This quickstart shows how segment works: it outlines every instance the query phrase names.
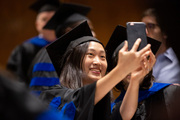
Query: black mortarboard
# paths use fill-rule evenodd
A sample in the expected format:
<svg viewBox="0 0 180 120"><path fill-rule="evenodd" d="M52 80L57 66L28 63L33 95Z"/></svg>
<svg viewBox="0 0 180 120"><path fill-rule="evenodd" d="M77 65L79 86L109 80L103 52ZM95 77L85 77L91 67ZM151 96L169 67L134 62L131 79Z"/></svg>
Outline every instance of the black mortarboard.
<svg viewBox="0 0 180 120"><path fill-rule="evenodd" d="M94 41L98 42L102 44L100 41L93 37L91 30L88 25L87 21L85 21L73 29L69 32L65 34L61 37L59 38L54 42L49 45L46 49L48 53L55 68L58 75L59 77L61 72L61 71L63 67L63 56L67 49L72 49L78 45L82 43L90 41Z"/></svg>
<svg viewBox="0 0 180 120"><path fill-rule="evenodd" d="M38 13L45 11L56 11L60 5L62 3L58 0L38 0L30 6L30 10L31 9L35 11Z"/></svg>
<svg viewBox="0 0 180 120"><path fill-rule="evenodd" d="M161 44L161 42L149 37L147 37L147 41L150 45L151 43L151 49L154 55L156 54Z"/></svg>
<svg viewBox="0 0 180 120"><path fill-rule="evenodd" d="M91 9L90 7L78 4L70 3L63 3L60 7L56 12L55 14L48 22L44 27L44 29L51 29L56 30L56 29L58 26L68 22L71 23L69 22L74 22L86 19L85 17L89 12Z"/></svg>
<svg viewBox="0 0 180 120"><path fill-rule="evenodd" d="M119 50L124 46L124 41L127 40L127 35L126 28L122 26L118 25L115 29L108 42L105 48L106 50L106 54L108 63L108 67L107 71L109 71L114 67L112 61L113 58L117 55ZM158 41L149 37L147 37L147 41L150 45L151 43L151 49L154 55L155 53L156 55L156 53L158 50L161 44L162 43Z"/></svg>
<svg viewBox="0 0 180 120"><path fill-rule="evenodd" d="M108 62L108 66L107 71L111 70L113 66L111 60L112 62L112 56L117 47L125 40L127 39L126 32L126 28L122 26L118 25L115 29L110 38L105 48L106 50L106 57Z"/></svg>

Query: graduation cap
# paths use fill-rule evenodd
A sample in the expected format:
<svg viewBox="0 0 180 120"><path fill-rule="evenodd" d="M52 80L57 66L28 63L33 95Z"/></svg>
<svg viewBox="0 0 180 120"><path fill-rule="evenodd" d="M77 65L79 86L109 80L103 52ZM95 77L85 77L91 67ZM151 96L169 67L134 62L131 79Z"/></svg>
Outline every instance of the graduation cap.
<svg viewBox="0 0 180 120"><path fill-rule="evenodd" d="M88 25L87 21L85 21L67 33L63 35L63 36L59 38L54 42L49 45L46 49L55 68L58 75L59 77L61 72L61 71L64 65L65 60L62 59L64 59L63 56L65 54L66 50L75 48L77 46L80 44L90 41L94 41L98 42L102 44L100 41L93 37L91 30Z"/></svg>
<svg viewBox="0 0 180 120"><path fill-rule="evenodd" d="M116 27L109 40L105 48L106 52L106 57L108 64L107 72L108 71L110 71L113 67L112 63L111 60L112 62L112 57L116 49L123 41L127 39L126 32L126 28L122 26L119 25L117 26Z"/></svg>
<svg viewBox="0 0 180 120"><path fill-rule="evenodd" d="M38 13L45 11L56 11L57 9L61 4L62 3L58 0L38 0L30 6L30 10L31 9L35 11Z"/></svg>
<svg viewBox="0 0 180 120"><path fill-rule="evenodd" d="M44 29L49 29L56 30L56 28L60 25L67 23L71 23L82 20L87 20L87 18L85 17L89 12L91 9L90 7L78 4L70 3L63 3L53 16L44 27Z"/></svg>
<svg viewBox="0 0 180 120"><path fill-rule="evenodd" d="M112 70L114 66L112 61L118 53L118 52L124 45L124 41L127 40L127 35L126 28L122 26L118 25L115 29L108 42L105 48L106 49L106 53L108 64L108 66L107 71L108 71ZM147 37L147 41L150 45L151 43L151 49L154 55L155 53L156 55L156 53L158 50L161 44L162 43L158 41L149 37ZM130 42L132 41L127 41Z"/></svg>

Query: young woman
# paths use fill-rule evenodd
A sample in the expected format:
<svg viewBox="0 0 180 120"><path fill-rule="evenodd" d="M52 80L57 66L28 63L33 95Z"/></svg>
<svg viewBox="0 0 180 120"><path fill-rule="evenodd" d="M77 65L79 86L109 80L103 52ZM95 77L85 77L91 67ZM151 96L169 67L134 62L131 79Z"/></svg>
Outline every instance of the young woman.
<svg viewBox="0 0 180 120"><path fill-rule="evenodd" d="M123 101L121 97L122 97L122 96L116 99L115 102L116 104L113 109L113 115L112 115L114 120L121 120L119 119L127 120L132 119L137 109L138 103L138 99L139 89L140 87L144 89L149 89L152 84L153 77L152 75L152 71L148 71L151 70L155 62L155 57L152 52L151 53L148 60L146 59L145 58L147 64L141 66L126 76L120 83L116 85L116 89L120 90L121 92L125 90L126 92L127 93L123 96ZM112 59L113 66L116 66L118 58L118 53L117 51L119 51L125 43L126 42L124 42L117 46L118 50L116 49L116 52L114 52L114 56ZM121 100L119 100L120 98Z"/></svg>
<svg viewBox="0 0 180 120"><path fill-rule="evenodd" d="M107 67L106 54L103 46L101 42L92 36L90 28L89 29L86 21L80 25L69 32L47 47L47 50L58 74L60 76L61 86L44 92L39 97L47 101L49 104L59 110L64 109L68 110L69 107L63 108L73 102L74 106L70 108L75 108L74 119L87 120L104 119L102 120L110 119L111 114L110 107L110 100L109 91L127 75L144 64L141 64L145 57L150 55L150 45L148 45L142 50L137 52L137 49L140 43L140 40L137 40L133 47L130 51L127 51L128 46L126 41L123 48L118 52L119 56L118 63L112 71L105 75ZM72 112L70 115L72 116Z"/></svg>

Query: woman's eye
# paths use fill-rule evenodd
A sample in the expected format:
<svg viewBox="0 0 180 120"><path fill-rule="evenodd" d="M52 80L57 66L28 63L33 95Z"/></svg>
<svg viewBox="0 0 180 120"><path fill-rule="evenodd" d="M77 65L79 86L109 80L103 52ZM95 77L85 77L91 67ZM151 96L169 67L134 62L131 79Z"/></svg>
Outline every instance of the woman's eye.
<svg viewBox="0 0 180 120"><path fill-rule="evenodd" d="M87 55L93 56L93 53L87 53Z"/></svg>

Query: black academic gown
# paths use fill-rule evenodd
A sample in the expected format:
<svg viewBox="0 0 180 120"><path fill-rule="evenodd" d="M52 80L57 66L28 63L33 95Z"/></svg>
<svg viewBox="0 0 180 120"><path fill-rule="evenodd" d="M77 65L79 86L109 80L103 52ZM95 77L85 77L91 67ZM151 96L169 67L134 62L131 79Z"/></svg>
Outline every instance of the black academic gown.
<svg viewBox="0 0 180 120"><path fill-rule="evenodd" d="M137 110L136 112L132 119L135 120L180 120L180 86L174 85L169 85L169 86L164 88L148 98L144 100L140 103L139 102ZM117 103L113 110L113 120L120 120L122 119L119 113L119 108L121 104L122 101L118 102L120 103Z"/></svg>
<svg viewBox="0 0 180 120"><path fill-rule="evenodd" d="M33 45L34 44L29 43L25 43L21 45L20 45L15 48L10 56L8 61L7 64L7 69L11 71L16 75L19 77L20 81L27 82L25 83L29 84L29 81L27 76L28 68L37 52L41 49L41 47Z"/></svg>
<svg viewBox="0 0 180 120"><path fill-rule="evenodd" d="M13 73L17 76L19 77L20 81L25 82L28 86L30 81L28 78L28 75L27 77L29 67L33 59L37 53L40 49L50 43L44 39L37 36L37 37L32 38L26 41L20 45L15 48L12 52L8 60L7 65L7 69Z"/></svg>
<svg viewBox="0 0 180 120"><path fill-rule="evenodd" d="M54 97L61 97L61 103L58 107L59 110L61 110L65 103L71 102L72 100L76 108L75 119L76 120L109 120L110 118L111 111L110 110L110 95L108 94L100 101L95 105L94 104L95 90L96 86L96 82L94 83L75 90L66 88L61 86L59 87L53 88L55 89L45 91L41 93L40 98L48 103L50 103Z"/></svg>

